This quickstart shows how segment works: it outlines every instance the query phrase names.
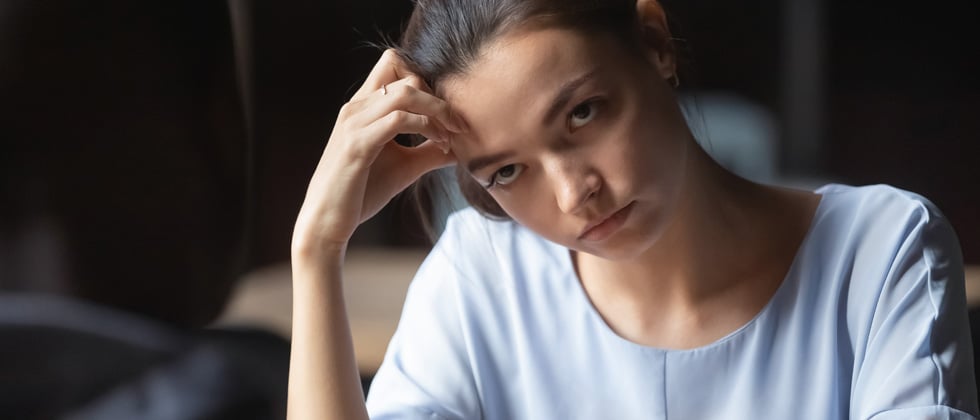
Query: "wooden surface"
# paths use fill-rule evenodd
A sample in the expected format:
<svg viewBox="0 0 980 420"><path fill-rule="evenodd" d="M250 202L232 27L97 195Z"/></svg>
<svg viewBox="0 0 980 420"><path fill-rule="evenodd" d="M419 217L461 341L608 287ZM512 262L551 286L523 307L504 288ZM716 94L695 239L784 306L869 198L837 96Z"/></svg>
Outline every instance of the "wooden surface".
<svg viewBox="0 0 980 420"><path fill-rule="evenodd" d="M388 342L396 327L409 283L426 255L426 251L397 249L354 249L349 251L344 270L344 290L359 369L364 373L374 373L382 361ZM258 270L246 276L219 321L218 325L246 325L263 327L288 338L291 334L291 311L292 297L290 268L288 263Z"/></svg>
<svg viewBox="0 0 980 420"><path fill-rule="evenodd" d="M366 374L374 373L380 365L389 340L396 327L409 283L425 255L425 251L397 249L356 249L349 252L345 267L345 294L359 369ZM289 338L291 330L291 278L289 266L285 264L255 271L245 278L218 324L223 325L246 325L263 327ZM980 266L967 266L966 271L966 291L968 303L971 307L980 306Z"/></svg>
<svg viewBox="0 0 980 420"><path fill-rule="evenodd" d="M966 266L965 271L966 281L965 286L968 305L971 307L980 307L980 265L972 265L970 266Z"/></svg>

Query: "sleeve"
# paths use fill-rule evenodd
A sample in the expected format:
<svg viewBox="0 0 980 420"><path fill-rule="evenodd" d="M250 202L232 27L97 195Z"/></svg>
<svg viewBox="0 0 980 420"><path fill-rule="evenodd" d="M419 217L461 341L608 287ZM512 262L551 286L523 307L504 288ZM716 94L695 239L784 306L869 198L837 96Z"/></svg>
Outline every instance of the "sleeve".
<svg viewBox="0 0 980 420"><path fill-rule="evenodd" d="M451 239L444 234L424 262L410 285L397 329L390 342L384 360L371 384L367 400L368 411L372 419L480 419L479 399L471 370L470 360L461 326L461 308L459 294L458 271L449 258L447 250L457 248Z"/></svg>
<svg viewBox="0 0 980 420"><path fill-rule="evenodd" d="M896 419L974 419L977 415L977 394L965 294L963 264L956 236L945 218L929 203L923 199L914 219L907 227L909 233L898 248L875 305L864 356L855 367L854 381L851 396L850 418L879 420Z"/></svg>

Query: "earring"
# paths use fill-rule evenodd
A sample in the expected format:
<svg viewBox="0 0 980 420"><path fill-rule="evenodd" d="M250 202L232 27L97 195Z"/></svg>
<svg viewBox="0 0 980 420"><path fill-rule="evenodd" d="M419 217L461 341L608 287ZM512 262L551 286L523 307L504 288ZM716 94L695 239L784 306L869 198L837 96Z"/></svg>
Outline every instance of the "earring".
<svg viewBox="0 0 980 420"><path fill-rule="evenodd" d="M668 82L670 83L672 87L676 89L679 88L680 84L679 76L675 73L669 79L668 77Z"/></svg>

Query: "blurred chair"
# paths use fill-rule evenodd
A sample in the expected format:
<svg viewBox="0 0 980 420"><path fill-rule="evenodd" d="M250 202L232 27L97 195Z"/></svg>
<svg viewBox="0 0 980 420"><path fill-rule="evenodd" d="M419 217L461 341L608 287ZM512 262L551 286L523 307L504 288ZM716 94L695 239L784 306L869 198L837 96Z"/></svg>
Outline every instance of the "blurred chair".
<svg viewBox="0 0 980 420"><path fill-rule="evenodd" d="M285 411L284 400L278 397L286 387L284 372L288 367L288 348L281 337L255 331L214 330L190 333L160 322L80 301L45 295L0 294L0 339L4 344L0 349L0 410L5 418L28 419L266 419L283 418Z"/></svg>
<svg viewBox="0 0 980 420"><path fill-rule="evenodd" d="M51 2L13 0L0 2L0 187L0 387L0 417L22 419L76 418L81 419L275 419L284 417L289 344L280 337L253 330L203 329L221 313L247 261L246 239L248 202L245 118L238 83L228 2L220 1L133 2L120 0L62 0Z"/></svg>
<svg viewBox="0 0 980 420"><path fill-rule="evenodd" d="M219 314L242 268L242 247L246 202L245 129L238 94L227 5L215 1L133 2L118 0L83 0L47 2L13 0L0 3L0 194L0 289L69 295L187 327L204 325Z"/></svg>
<svg viewBox="0 0 980 420"><path fill-rule="evenodd" d="M974 305L969 311L969 319L972 338L973 351L974 357L973 361L975 374L977 378L980 378L980 307ZM978 398L980 398L980 390L978 390Z"/></svg>

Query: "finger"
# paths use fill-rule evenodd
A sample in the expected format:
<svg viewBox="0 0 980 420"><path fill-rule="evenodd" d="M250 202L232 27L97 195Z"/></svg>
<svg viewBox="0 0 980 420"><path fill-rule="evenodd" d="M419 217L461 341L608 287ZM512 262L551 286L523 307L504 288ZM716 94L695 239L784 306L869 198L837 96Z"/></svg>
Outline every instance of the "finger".
<svg viewBox="0 0 980 420"><path fill-rule="evenodd" d="M447 101L435 95L422 79L416 75L412 75L392 84L394 89L404 89L410 100L423 102L434 111L431 115L435 116L446 128L457 133L464 133L468 131L468 128L459 116L453 112L451 107ZM411 111L411 106L408 110L412 112L422 112L422 107L418 111Z"/></svg>
<svg viewBox="0 0 980 420"><path fill-rule="evenodd" d="M413 113L433 117L440 123L443 128L459 133L464 132L464 127L458 122L449 105L446 101L431 94L421 88L424 84L417 76L411 76L387 85L387 95L377 96L371 100L364 100L365 104L361 105L364 109L358 117L362 121L372 121L380 118L395 110L403 110ZM376 102L377 106L367 104Z"/></svg>
<svg viewBox="0 0 980 420"><path fill-rule="evenodd" d="M449 129L458 133L465 133L470 130L462 117L454 112L446 100L435 95L432 89L421 77L411 72L408 76L393 83L392 86L397 89L402 87L402 85L406 85L416 89L423 94L440 102L444 108L438 115L439 119Z"/></svg>
<svg viewBox="0 0 980 420"><path fill-rule="evenodd" d="M369 74L366 80L352 98L352 100L361 99L375 92L380 92L384 86L404 78L411 73L407 66L404 62L393 49L387 49L382 55Z"/></svg>
<svg viewBox="0 0 980 420"><path fill-rule="evenodd" d="M467 132L468 128L452 110L446 101L433 95L422 79L413 74L387 85L384 92L379 91L368 97L354 99L346 104L341 110L341 116L345 118L352 117L357 125L367 125L379 118L397 109L435 117L445 129L459 133Z"/></svg>
<svg viewBox="0 0 980 420"><path fill-rule="evenodd" d="M412 179L416 179L431 171L451 165L457 162L456 156L452 153L447 153L441 149L436 143L430 141L413 148L409 148L404 151L406 157L407 169L409 171L408 178Z"/></svg>
<svg viewBox="0 0 980 420"><path fill-rule="evenodd" d="M433 142L427 142L415 148L407 148L394 144L388 144L376 163L390 168L392 180L397 180L398 184L395 188L399 190L403 189L423 175L433 170L452 165L457 161L455 155L450 153L443 153Z"/></svg>
<svg viewBox="0 0 980 420"><path fill-rule="evenodd" d="M413 74L409 75L386 85L383 90L379 89L368 94L353 97L341 110L345 112L349 116L358 115L378 103L383 99L388 100L387 96L391 93L393 88L403 85L408 85L425 91L427 88L421 78ZM372 114L364 118L368 123L392 111L394 109L378 109ZM389 105L392 101L381 101Z"/></svg>
<svg viewBox="0 0 980 420"><path fill-rule="evenodd" d="M395 110L364 128L364 136L372 140L364 142L363 147L381 148L399 134L419 134L434 142L448 145L451 134L443 129L430 117L401 110Z"/></svg>

